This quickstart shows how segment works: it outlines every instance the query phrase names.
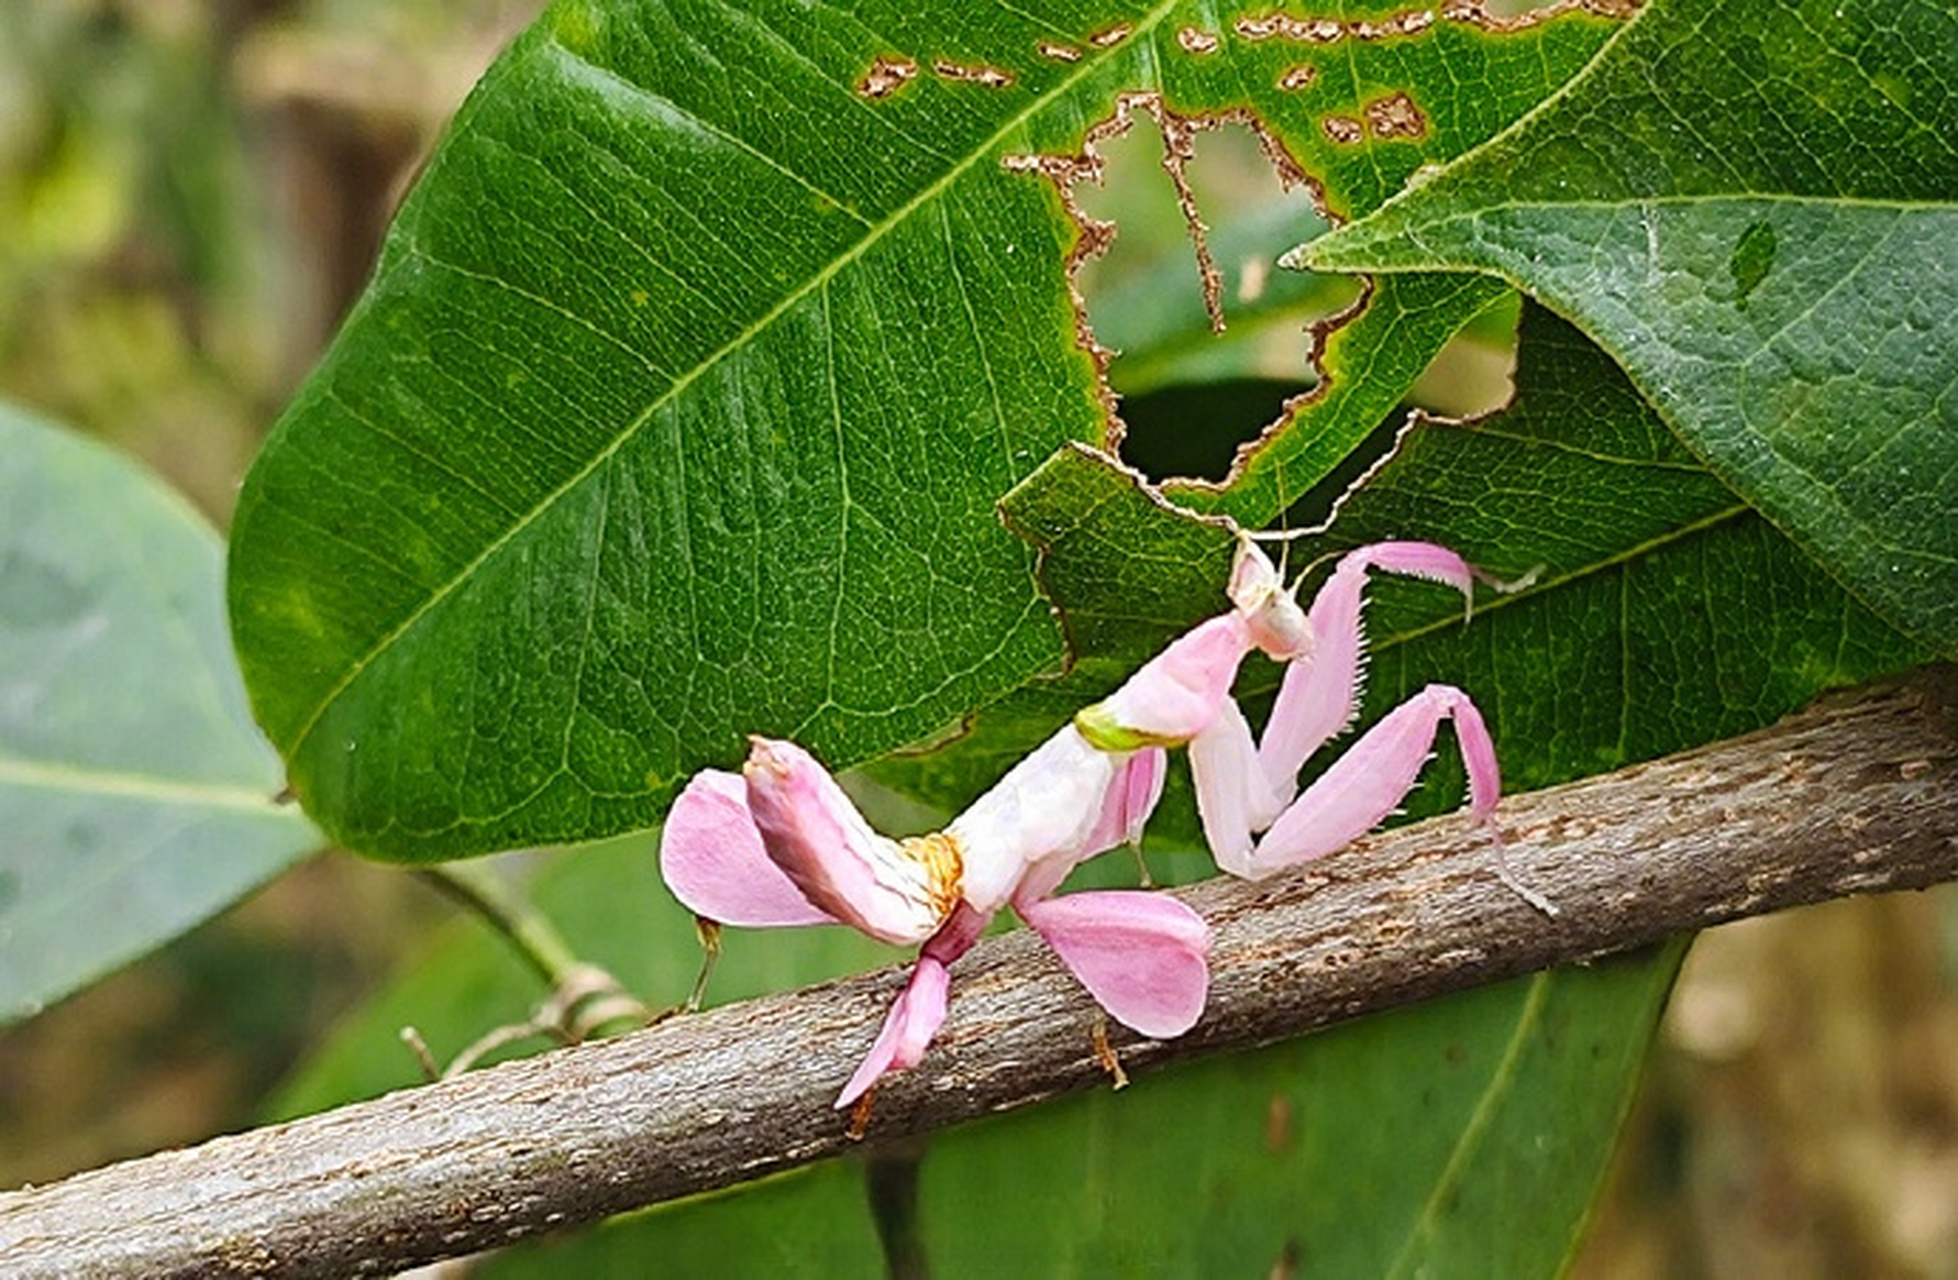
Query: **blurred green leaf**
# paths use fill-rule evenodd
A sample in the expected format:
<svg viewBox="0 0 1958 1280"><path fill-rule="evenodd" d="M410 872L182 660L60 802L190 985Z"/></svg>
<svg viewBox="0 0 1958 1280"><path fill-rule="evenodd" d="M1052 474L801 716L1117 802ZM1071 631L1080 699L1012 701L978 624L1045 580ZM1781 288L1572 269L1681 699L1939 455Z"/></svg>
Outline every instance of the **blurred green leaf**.
<svg viewBox="0 0 1958 1280"><path fill-rule="evenodd" d="M486 75L397 219L371 289L253 467L234 526L232 616L252 701L311 813L353 849L402 859L438 858L643 829L695 768L734 759L747 731L790 735L841 767L925 736L1065 660L1060 632L993 503L1066 441L1102 441L1108 426L1092 362L1081 349L1063 264L1075 232L1046 180L1001 163L1010 154L1070 155L1125 90L1154 89L1179 113L1255 112L1293 158L1322 174L1329 209L1370 209L1420 164L1451 159L1513 119L1583 65L1614 24L1579 11L1506 35L1460 20L1343 44L1331 53L1222 29L1229 57L1190 52L1184 30L1221 20L1196 6L1100 3L932 12L882 2L845 14L780 3L671 9L621 0L560 0ZM1344 343L1333 397L1360 396L1368 408L1314 444L1296 427L1266 448L1250 489L1218 504L1255 521L1277 514L1305 473L1292 455L1345 452L1447 336L1501 292L1481 281L1384 285ZM1361 147L1334 140L1329 113L1364 118L1399 92L1425 104L1420 128ZM878 60L902 56L917 74L881 98L859 90ZM1394 5L1347 4L1352 23L1393 18ZM1325 64L1303 90L1280 87L1307 62ZM982 66L1012 77L1004 86L974 80Z"/></svg>
<svg viewBox="0 0 1958 1280"><path fill-rule="evenodd" d="M920 1168L920 1233L944 1274L1132 1275L1533 1276L1557 1274L1574 1249L1684 947L1680 945L1471 992L1260 1051L1203 1062L1116 1091L1096 1091L1041 1109L983 1122L933 1142Z"/></svg>
<svg viewBox="0 0 1958 1280"><path fill-rule="evenodd" d="M151 475L106 449L0 403L0 1022L25 1016L200 921L320 844L321 839L295 807L278 805L280 766L251 723L226 640L220 595L220 543L199 516Z"/></svg>
<svg viewBox="0 0 1958 1280"><path fill-rule="evenodd" d="M1507 278L1569 317L1614 355L1698 455L1885 616L1947 654L1958 654L1958 241L1958 13L1930 0L1765 0L1709 6L1654 0L1586 74L1543 111L1369 218L1306 247L1302 259L1316 268L1373 271L1485 270Z"/></svg>
<svg viewBox="0 0 1958 1280"><path fill-rule="evenodd" d="M1132 439L1137 426L1129 414L1136 396L1182 384L1271 377L1308 380L1309 326L1351 305L1360 289L1352 279L1274 269L1278 255L1326 227L1300 194L1282 193L1250 205L1228 199L1235 192L1198 187L1199 209L1228 209L1229 216L1210 230L1206 243L1219 271L1220 303L1228 326L1222 334L1213 333L1199 285L1200 277L1185 227L1178 219L1174 246L1142 259L1123 256L1136 219L1150 212L1137 197L1119 203L1111 198L1145 184L1116 180L1110 200L1095 205L1095 216L1111 220L1118 230L1110 256L1091 260L1082 269L1082 287L1097 342L1119 354L1108 370ZM1121 158L1135 165L1155 165L1156 155L1136 156L1137 142L1129 142ZM1160 135L1152 129L1139 143L1160 148ZM1198 138L1199 158L1208 156L1209 134ZM1276 421L1276 408L1257 420ZM1157 475L1186 473L1152 470Z"/></svg>

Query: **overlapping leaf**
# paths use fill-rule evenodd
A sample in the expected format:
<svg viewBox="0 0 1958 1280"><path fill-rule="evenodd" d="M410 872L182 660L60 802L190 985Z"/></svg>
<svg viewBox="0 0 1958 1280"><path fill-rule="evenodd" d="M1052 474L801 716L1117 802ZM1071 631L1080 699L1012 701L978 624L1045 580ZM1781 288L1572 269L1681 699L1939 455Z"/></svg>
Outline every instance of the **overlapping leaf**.
<svg viewBox="0 0 1958 1280"><path fill-rule="evenodd" d="M1819 556L1859 597L1948 655L1958 653L1958 181L1958 20L1948 4L1779 0L1710 6L1655 0L1581 79L1538 115L1371 217L1307 247L1302 259L1319 267L1371 271L1488 270L1515 282L1578 323L1617 358L1693 449L1742 495Z"/></svg>
<svg viewBox="0 0 1958 1280"><path fill-rule="evenodd" d="M505 54L472 97L397 220L372 287L254 466L234 526L232 617L253 702L311 813L353 848L400 858L437 858L643 828L694 768L736 756L744 732L790 734L840 765L916 740L1065 659L1023 546L997 524L993 503L1066 441L1100 441L1107 426L1091 362L1079 348L1063 264L1074 234L1049 184L1006 156L1069 156L1126 91L1153 91L1175 113L1256 112L1279 144L1318 173L1335 212L1370 209L1421 163L1449 159L1489 135L1579 68L1612 24L1579 12L1505 36L1459 19L1387 29L1393 5L1344 4L1333 42L1253 36L1201 6L1075 2L920 13L892 3L813 12L799 5L563 0ZM1335 141L1325 121L1357 119L1398 92L1425 104L1420 124L1368 148ZM1413 281L1379 292L1415 300L1436 345L1489 296L1457 281L1439 291L1468 301L1444 316ZM1296 484L1286 446L1272 448L1253 508L1269 517ZM1306 65L1319 67L1302 90L1282 87ZM1376 357L1398 330L1362 344Z"/></svg>
<svg viewBox="0 0 1958 1280"><path fill-rule="evenodd" d="M280 766L250 721L222 625L220 544L200 517L135 463L0 404L0 1023L28 1014L203 919L318 845L321 839L293 806L279 806Z"/></svg>

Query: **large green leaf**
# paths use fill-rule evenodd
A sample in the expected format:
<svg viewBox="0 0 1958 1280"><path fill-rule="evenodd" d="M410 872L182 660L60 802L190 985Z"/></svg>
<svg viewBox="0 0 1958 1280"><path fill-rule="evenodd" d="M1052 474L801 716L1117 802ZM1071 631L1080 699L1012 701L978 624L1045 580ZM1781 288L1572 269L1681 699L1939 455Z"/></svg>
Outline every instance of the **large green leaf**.
<svg viewBox="0 0 1958 1280"><path fill-rule="evenodd" d="M1129 1275L1540 1276L1557 1274L1572 1252L1624 1113L1684 943L1654 955L1647 953L1437 1000L1414 1013L1367 1020L1315 1037L1189 1067L1118 1092L1102 1091L978 1125L932 1144L921 1165L918 1233L945 1274Z"/></svg>
<svg viewBox="0 0 1958 1280"><path fill-rule="evenodd" d="M0 1022L22 1017L201 920L318 845L321 839L294 807L277 805L280 767L250 721L224 632L219 541L200 517L152 476L110 451L0 403Z"/></svg>
<svg viewBox="0 0 1958 1280"><path fill-rule="evenodd" d="M1179 113L1254 112L1342 214L1373 207L1421 164L1453 158L1513 119L1583 65L1613 25L1581 11L1500 36L1454 18L1362 38L1360 24L1394 18L1393 4L1345 3L1337 48L1249 36L1205 5L1069 2L920 12L891 2L812 12L801 5L562 0L500 59L471 98L396 221L371 288L253 467L234 526L232 618L253 703L311 813L351 847L396 858L433 858L641 829L694 769L736 757L744 732L790 734L840 766L915 740L1065 660L1061 633L993 503L1065 441L1101 441L1108 426L1092 361L1080 350L1064 264L1075 234L1050 184L1007 156L1072 154L1124 91L1155 90ZM1350 337L1357 380L1379 361L1411 377L1426 357L1385 351L1409 315L1435 346L1495 294L1476 282L1386 285ZM1334 141L1325 120L1362 117L1398 92L1424 105L1420 130L1362 147ZM1285 431L1237 514L1269 519L1304 482L1287 464L1303 433ZM918 74L881 97L863 91L877 63L902 56ZM1334 376L1338 386L1390 404L1398 388ZM1321 69L1302 91L1280 87L1308 62ZM1217 36L1217 52L1191 51L1188 30Z"/></svg>
<svg viewBox="0 0 1958 1280"><path fill-rule="evenodd" d="M1580 80L1524 123L1363 221L1307 246L1302 259L1316 267L1373 271L1485 270L1504 276L1574 320L1615 356L1695 451L1734 488L1816 554L1863 600L1950 656L1958 651L1958 269L1958 11L1933 0L1768 0L1711 5L1655 0Z"/></svg>

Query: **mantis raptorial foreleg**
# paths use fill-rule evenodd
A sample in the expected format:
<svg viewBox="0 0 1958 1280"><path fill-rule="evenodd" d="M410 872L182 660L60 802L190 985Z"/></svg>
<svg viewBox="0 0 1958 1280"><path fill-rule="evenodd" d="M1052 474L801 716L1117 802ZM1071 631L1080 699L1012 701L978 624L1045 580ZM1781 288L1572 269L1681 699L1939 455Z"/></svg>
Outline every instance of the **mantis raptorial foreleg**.
<svg viewBox="0 0 1958 1280"><path fill-rule="evenodd" d="M1232 594L1258 647L1287 667L1262 740L1257 742L1235 703L1226 703L1189 745L1192 772L1207 839L1221 869L1253 880L1337 850L1391 815L1414 787L1444 720L1453 723L1468 772L1471 809L1497 840L1499 874L1510 887L1546 913L1556 913L1547 899L1517 882L1503 859L1493 813L1502 789L1492 736L1469 695L1450 685L1429 684L1361 736L1301 795L1296 795L1298 773L1309 758L1353 721L1364 671L1364 590L1370 569L1431 579L1459 589L1467 601L1478 573L1453 551L1425 542L1386 542L1361 548L1343 557L1307 612L1302 612L1264 555L1248 542L1233 573Z"/></svg>

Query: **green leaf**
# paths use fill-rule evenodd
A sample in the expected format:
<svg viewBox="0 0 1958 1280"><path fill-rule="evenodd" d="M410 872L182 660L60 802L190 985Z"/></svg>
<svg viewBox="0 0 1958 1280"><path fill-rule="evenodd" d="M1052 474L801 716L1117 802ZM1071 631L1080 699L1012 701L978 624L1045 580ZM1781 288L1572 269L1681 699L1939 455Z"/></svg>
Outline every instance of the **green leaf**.
<svg viewBox="0 0 1958 1280"><path fill-rule="evenodd" d="M1311 397L1293 407L1277 431L1241 457L1227 487L1172 480L1163 486L1164 497L1193 511L1227 514L1249 529L1266 526L1336 470L1394 408L1451 338L1479 315L1503 304L1508 293L1494 282L1474 277L1422 275L1384 278L1367 293L1360 312L1323 338L1322 364L1327 376Z"/></svg>
<svg viewBox="0 0 1958 1280"><path fill-rule="evenodd" d="M1431 426L1417 430L1375 484L1346 506L1335 541L1300 547L1295 564L1339 543L1383 536L1428 537L1453 543L1493 569L1515 575L1540 563L1547 568L1538 590L1490 604L1467 629L1460 624L1459 602L1421 584L1387 583L1380 588L1371 630L1377 643L1368 699L1368 716L1430 678L1466 686L1491 714L1512 785L1527 786L1594 771L1763 723L1827 686L1907 664L1923 655L1876 620L1682 450L1593 345L1535 314L1525 321L1520 405L1500 418L1467 429ZM926 1183L921 1208L950 1215L920 1229L927 1258L998 1227L1008 1204L1016 1230L1072 1250L1072 1234L1103 1232L1106 1239L1150 1238L1177 1257L1203 1257L1270 1268L1283 1258L1293 1221L1312 1228L1300 1259L1374 1258L1377 1268L1465 1256L1474 1242L1513 1239L1519 1254L1501 1261L1528 1270L1563 1255L1577 1212L1608 1152L1606 1136L1630 1086L1635 1057L1670 971L1661 963L1589 984L1589 975L1554 975L1396 1014L1351 1032L1271 1052L1301 1055L1274 1069L1281 1081L1260 1095L1267 1120L1276 1087L1287 1088L1295 1134L1325 1133L1307 1164L1263 1160L1252 1151L1240 1163L1219 1161L1214 1185L1260 1179L1240 1196L1211 1196L1212 1217L1186 1212L1191 1147L1161 1141L1162 1126L1189 1127L1192 1145L1208 1133L1219 1151L1241 1150L1250 1121L1232 1102L1229 1073L1270 1086L1253 1063L1213 1063L1214 1076L1143 1133L1094 1128L1085 1158L1014 1163L1014 1196L971 1203L969 1222ZM1035 472L1039 455L1009 468L1015 479L1031 476L1006 506L1008 517L1037 542L1041 572L1061 610L1078 659L1066 681L1029 686L984 709L968 737L934 751L879 766L879 778L916 780L919 793L938 803L997 774L1005 739L1046 733L1098 683L1113 681L1165 634L1220 606L1225 544L1219 531L1167 510L1132 477L1085 453L1067 452ZM984 115L1004 93L1050 94L1027 109L1006 149L1063 149L1079 138L1119 87L1132 87L1160 74L1173 100L1184 106L1214 106L1256 95L1260 78L1305 55L1298 44L1232 43L1229 59L1181 58L1172 47L1182 12L1151 11L1133 36L1082 78L1054 86L1074 73L1016 61L1008 65L1022 77L1011 91L968 95L966 112ZM1364 370L1371 359L1385 371L1377 384L1355 376L1347 386L1350 407L1324 419L1323 429L1343 433L1321 458L1298 427L1278 433L1257 456L1272 458L1269 475L1213 500L1215 507L1262 521L1330 474L1401 393L1396 382L1426 362L1397 344L1407 331L1436 335L1435 346L1499 292L1482 282L1412 276L1383 282L1374 296L1382 330L1353 346L1348 370ZM1517 100L1531 101L1513 65L1463 75L1464 63L1443 61L1435 68L1472 91L1438 92L1427 102L1435 126L1426 143L1384 142L1340 155L1320 129L1327 100L1269 112L1287 146L1334 176L1328 198L1341 212L1364 212L1413 172L1416 164L1458 155L1437 139L1450 136L1469 146L1515 116ZM1547 49L1587 57L1594 47L1466 34L1444 21L1428 37L1342 42L1321 60L1320 91L1342 93L1350 104L1374 99L1405 68L1395 61L1455 41L1476 52L1541 56ZM911 206L915 217L971 182L975 191L996 180L989 152L980 162L955 148L974 133L929 128L924 133L945 144L960 175ZM1561 1200L1540 1227L1518 1228L1510 1187L1537 1186L1553 1148ZM964 38L963 57L993 56L962 19L940 17L928 40L896 20L885 49L911 50ZM903 108L914 126L945 111L950 91L972 87L939 84L928 76L881 101L881 107ZM998 248L1017 247L1029 275L1051 271L1057 289L1064 235L1050 235L1037 254L1007 233ZM959 1143L981 1135L950 1134L935 1140L922 1170L929 1181L938 1160L946 1169L983 1167L983 1152L961 1167ZM375 295L357 323L370 326L366 372L380 374L381 325L396 297ZM834 266L828 282L846 281L903 236L901 218L876 243ZM1451 805L1458 767L1444 759L1417 800L1423 809ZM880 437L851 415L839 415L844 437L882 460L910 454L876 447ZM648 1231L688 1232L688 1214L712 1214L713 1207L678 1206L645 1221ZM1127 1115L1129 1100L1178 1082L1166 1077L1141 1083L1132 1095L1087 1100L1103 1114ZM880 654L896 650L877 616L843 609L822 616L885 631L865 648ZM745 347L759 366L784 358L771 337L793 304ZM876 752L876 734L841 735L844 759ZM1279 1207L1291 1219L1228 1217L1235 1204ZM242 568L234 590L243 637L252 592ZM1578 63L1552 59L1534 73L1552 87ZM899 395L887 401L893 418L920 410L920 398ZM1316 1236L1329 1230L1360 1240L1349 1254ZM498 722L494 742L524 731L520 714ZM1092 443L1098 437L1073 422L1056 437ZM315 649L299 644L290 656L308 655L319 671L335 670ZM600 390L629 398L632 386L617 379L599 379ZM1100 1193L1134 1179L1143 1187L1111 1202ZM1026 312L1043 326L1066 309L1035 307ZM441 731L466 735L471 716L458 713ZM913 273L911 288L929 291L935 278L929 269ZM1582 1074L1591 1047L1602 1047L1604 1067ZM722 46L716 67L752 65ZM542 262L536 237L518 238L530 262ZM592 575L570 572L565 592L592 585ZM1267 668L1248 673L1246 692L1272 679ZM1347 1035L1366 1041L1365 1052L1337 1048ZM567 664L585 650L574 642L557 651ZM555 100L540 86L536 111L546 114ZM448 146L454 153L476 120L472 115ZM796 100L800 112L829 99L813 94ZM893 328L876 357L906 340ZM848 627L820 634L826 647L849 634ZM719 401L694 406L702 416L724 412ZM1347 1119L1364 1130L1364 1146L1350 1139ZM988 13L989 32L1015 19ZM478 114L489 114L490 85L478 99ZM303 405L286 427L296 432L306 419ZM775 19L758 19L751 30L773 32ZM1017 1140L996 1139L993 1152L1009 1152ZM351 518L320 527L359 530ZM956 368L957 352L939 351L937 358ZM1487 100L1480 133L1468 127ZM752 945L792 945L788 935ZM1474 1063L1472 1082L1453 1064ZM1543 1016L1553 1009L1569 1012L1569 1021ZM829 68L862 65L840 56ZM563 564L539 553L536 565ZM957 399L931 411L958 410ZM1177 497L1197 502L1200 489ZM1441 1121L1431 1099L1444 1101ZM1756 290L1770 287L1772 269ZM1028 300L1048 297L1036 287Z"/></svg>
<svg viewBox="0 0 1958 1280"><path fill-rule="evenodd" d="M1408 1276L1463 1274L1515 1277L1556 1274L1566 1263L1597 1187L1685 944L1562 971L1430 1002L1409 1014L1374 1018L1261 1051L1218 1059L973 1126L931 1144L920 1170L919 1234L947 1274Z"/></svg>
<svg viewBox="0 0 1958 1280"><path fill-rule="evenodd" d="M251 723L227 644L220 595L220 546L205 522L151 475L106 449L0 403L0 1022L25 1016L200 921L317 846L321 839L294 807L277 805L280 766Z"/></svg>
<svg viewBox="0 0 1958 1280"><path fill-rule="evenodd" d="M1124 91L1152 90L1187 115L1255 114L1289 155L1323 175L1326 205L1342 213L1373 206L1421 164L1453 158L1519 114L1590 58L1613 24L1579 12L1500 36L1464 20L1363 40L1357 24L1394 16L1392 4L1344 5L1354 36L1324 57L1295 40L1252 40L1202 6L1052 3L930 13L889 2L818 14L785 2L675 8L621 0L561 0L499 60L467 104L396 221L372 286L254 465L234 525L231 614L252 701L309 811L350 848L418 860L643 829L696 768L733 759L749 731L790 735L840 767L919 739L1066 660L1061 634L994 502L1067 441L1103 442L1108 425L1094 364L1080 348L1065 264L1076 233L1050 183L1006 157L1072 154ZM1496 293L1473 281L1383 287L1376 300L1387 327L1424 315L1443 338ZM1336 142L1325 125L1403 92L1426 104L1421 130L1365 147ZM1235 510L1274 513L1300 479L1294 428ZM878 59L908 58L916 77L878 98L861 90ZM1228 54L1187 50L1183 30L1208 26ZM1307 62L1324 65L1303 91L1279 86ZM974 80L983 66L1011 76L1005 86Z"/></svg>
<svg viewBox="0 0 1958 1280"><path fill-rule="evenodd" d="M1373 271L1481 270L1503 276L1573 320L1624 365L1637 386L1705 462L1887 618L1948 655L1958 654L1958 249L1958 14L1929 0L1753 0L1709 6L1654 0L1587 72L1539 113L1366 219L1306 246L1300 260L1316 268Z"/></svg>
<svg viewBox="0 0 1958 1280"><path fill-rule="evenodd" d="M1375 587L1368 622L1373 641L1365 720L1432 680L1462 684L1480 703L1497 737L1507 786L1522 791L1596 773L1765 725L1827 690L1905 668L1931 656L1867 610L1688 455L1602 351L1556 317L1531 306L1522 322L1516 404L1498 416L1471 424L1423 423L1410 432L1390 465L1345 505L1335 531L1341 544L1407 534L1441 541L1501 575L1539 574L1535 588L1483 601L1466 627L1447 592L1385 579ZM1410 811L1453 806L1459 792L1431 781Z"/></svg>

